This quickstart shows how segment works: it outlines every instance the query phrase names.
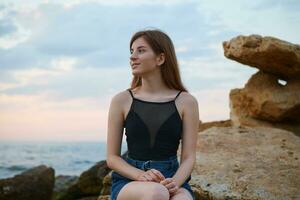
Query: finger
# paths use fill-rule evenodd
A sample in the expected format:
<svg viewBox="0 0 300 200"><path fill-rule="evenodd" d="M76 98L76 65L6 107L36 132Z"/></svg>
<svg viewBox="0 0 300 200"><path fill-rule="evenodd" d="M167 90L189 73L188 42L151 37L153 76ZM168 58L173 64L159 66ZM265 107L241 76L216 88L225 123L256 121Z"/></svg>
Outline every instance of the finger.
<svg viewBox="0 0 300 200"><path fill-rule="evenodd" d="M146 177L143 176L139 179L142 181L148 181Z"/></svg>
<svg viewBox="0 0 300 200"><path fill-rule="evenodd" d="M166 188L171 189L175 187L176 186L174 182L172 182L165 185L165 187L168 187Z"/></svg>
<svg viewBox="0 0 300 200"><path fill-rule="evenodd" d="M148 180L146 181L152 181L153 179L151 176L145 173L144 177Z"/></svg>
<svg viewBox="0 0 300 200"><path fill-rule="evenodd" d="M155 169L152 169L153 173L157 174L155 175L158 176L160 180L164 180L165 178L163 174L159 171Z"/></svg>
<svg viewBox="0 0 300 200"><path fill-rule="evenodd" d="M160 182L161 181L160 177L156 174L155 170L149 170L149 173L153 178L156 182Z"/></svg>
<svg viewBox="0 0 300 200"><path fill-rule="evenodd" d="M138 177L138 181L144 181L144 176L143 178L144 174L142 174Z"/></svg>
<svg viewBox="0 0 300 200"><path fill-rule="evenodd" d="M151 176L152 180L156 182L159 182L159 178L150 170L147 171L148 176Z"/></svg>
<svg viewBox="0 0 300 200"><path fill-rule="evenodd" d="M172 179L171 178L167 178L160 182L161 184L166 185L170 183L171 181L172 183Z"/></svg>
<svg viewBox="0 0 300 200"><path fill-rule="evenodd" d="M179 189L178 186L176 186L170 189L169 188L169 192L172 194L175 194L178 190Z"/></svg>

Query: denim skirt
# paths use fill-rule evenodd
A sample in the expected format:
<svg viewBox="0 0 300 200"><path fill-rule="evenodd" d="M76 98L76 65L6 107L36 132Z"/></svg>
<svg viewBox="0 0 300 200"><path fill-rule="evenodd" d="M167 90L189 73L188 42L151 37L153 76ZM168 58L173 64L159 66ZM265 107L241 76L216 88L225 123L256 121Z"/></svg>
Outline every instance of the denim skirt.
<svg viewBox="0 0 300 200"><path fill-rule="evenodd" d="M173 177L179 167L179 163L176 155L164 160L160 161L155 161L151 160L145 161L135 160L131 158L127 155L127 156L124 160L129 164L133 166L142 170L146 171L150 169L155 169L159 171L163 174L165 178L168 178ZM127 178L121 175L114 171L112 173L111 200L116 200L118 195L120 191L125 185L133 180ZM195 200L195 197L193 192L188 182L192 179L190 175L187 180L181 186L189 191L193 198L193 200Z"/></svg>

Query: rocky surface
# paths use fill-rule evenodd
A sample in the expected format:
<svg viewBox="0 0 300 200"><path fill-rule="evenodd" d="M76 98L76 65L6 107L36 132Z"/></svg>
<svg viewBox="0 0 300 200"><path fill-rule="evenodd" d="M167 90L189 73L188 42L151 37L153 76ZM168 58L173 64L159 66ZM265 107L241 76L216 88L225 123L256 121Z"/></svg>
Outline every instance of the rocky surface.
<svg viewBox="0 0 300 200"><path fill-rule="evenodd" d="M53 200L68 199L72 199L74 195L72 194L77 194L78 188L76 187L75 186L78 181L78 177L76 176L66 176L60 175L56 177L55 178L55 185L53 193Z"/></svg>
<svg viewBox="0 0 300 200"><path fill-rule="evenodd" d="M111 183L111 177L112 171L109 171L111 172L107 174L103 179L103 186L101 191L101 195L110 195Z"/></svg>
<svg viewBox="0 0 300 200"><path fill-rule="evenodd" d="M199 123L198 131L200 132L212 127L228 127L232 125L232 124L231 120L220 120L222 121L217 121L207 122Z"/></svg>
<svg viewBox="0 0 300 200"><path fill-rule="evenodd" d="M237 89L230 90L230 118L233 126L272 127L284 129L295 133L300 136L300 46L283 41L272 37L264 37L257 35L251 35L249 36L239 36L232 39L228 42L223 42L224 54L226 57L247 65L258 68L260 70L250 78L243 88Z"/></svg>
<svg viewBox="0 0 300 200"><path fill-rule="evenodd" d="M300 122L300 80L291 80L284 86L279 83L276 76L259 71L250 78L244 88L238 92L241 95L236 99L232 98L232 104L236 106L239 105L239 109L243 109L246 114L251 117L268 121L277 122L282 122L286 121L295 122ZM231 109L237 109L236 107Z"/></svg>
<svg viewBox="0 0 300 200"><path fill-rule="evenodd" d="M248 36L238 36L228 41L223 42L224 55L228 58L239 62L246 65L257 68L268 73L273 74L285 80L294 79L300 79L300 46L295 44L290 43L273 37L263 37L259 35L252 35Z"/></svg>
<svg viewBox="0 0 300 200"><path fill-rule="evenodd" d="M244 88L231 90L230 95L230 117L233 124L238 126L242 125L255 127L258 126L264 126L281 128L292 131L299 135L300 135L300 80L290 80L284 86L279 83L276 76L259 71L250 78Z"/></svg>
<svg viewBox="0 0 300 200"><path fill-rule="evenodd" d="M269 128L249 128L227 127L214 127L199 133L197 148L197 162L192 177L191 183L198 198L203 199L287 199L300 199L300 138L290 132L279 129Z"/></svg>
<svg viewBox="0 0 300 200"><path fill-rule="evenodd" d="M11 178L4 179L0 180L0 199L3 200L51 200L54 183L54 169L50 167L44 166L46 165L42 165L33 168Z"/></svg>
<svg viewBox="0 0 300 200"><path fill-rule="evenodd" d="M110 200L110 195L102 195L104 196L99 196L97 200Z"/></svg>
<svg viewBox="0 0 300 200"><path fill-rule="evenodd" d="M99 197L98 196L95 196L91 197L86 197L78 199L75 200L98 200Z"/></svg>
<svg viewBox="0 0 300 200"><path fill-rule="evenodd" d="M103 186L103 178L108 174L110 170L107 166L106 161L100 161L93 166L89 169L83 172L78 178L74 177L56 177L55 188L55 200L70 200L88 198L92 200L93 199L97 198L101 191Z"/></svg>

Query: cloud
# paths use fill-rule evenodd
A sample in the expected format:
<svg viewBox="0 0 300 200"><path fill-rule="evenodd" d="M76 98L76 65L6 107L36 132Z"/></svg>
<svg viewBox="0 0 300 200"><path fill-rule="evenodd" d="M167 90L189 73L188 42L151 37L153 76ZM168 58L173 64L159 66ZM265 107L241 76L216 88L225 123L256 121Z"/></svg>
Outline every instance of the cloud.
<svg viewBox="0 0 300 200"><path fill-rule="evenodd" d="M246 82L257 70L227 59L223 56L222 42L241 34L248 35L253 33L274 36L295 43L299 43L299 1L291 0L240 1L235 0L230 5L223 1L169 0L163 1L132 0L112 1L96 0L45 0L41 1L29 0L25 3L21 0L2 0L0 4L0 121L0 130L6 137L43 138L82 139L86 138L93 139L100 138L100 134L106 132L105 123L109 99L116 93L129 87L131 79L131 71L129 67L129 40L134 32L149 27L159 28L168 33L173 40L180 66L183 81L191 93L195 95L199 102L200 116L203 121L229 119L229 93L231 88L242 87Z"/></svg>
<svg viewBox="0 0 300 200"><path fill-rule="evenodd" d="M5 21L4 19L0 19L0 37L2 37L6 35L10 34L16 31L17 29L15 25L14 25L9 21Z"/></svg>
<svg viewBox="0 0 300 200"><path fill-rule="evenodd" d="M39 85L39 86L48 84L50 79L57 76L61 76L63 74L70 72L75 64L76 64L76 59L66 58L59 58L59 59L49 62L50 66L45 69L41 68L33 68L24 70L16 70L7 72L7 74L13 79L8 82L0 82L0 91L4 91L21 87L26 87L35 85Z"/></svg>
<svg viewBox="0 0 300 200"><path fill-rule="evenodd" d="M146 6L129 4L125 6L102 5L96 2L76 4L66 10L63 5L50 3L46 4L39 4L35 7L30 9L26 7L18 10L15 7L17 13L14 19L19 25L19 30L27 30L27 35L23 33L24 37L23 42L16 45L14 49L6 51L2 50L3 54L0 58L1 68L26 68L35 66L35 60L46 63L54 57L59 56L63 56L78 57L81 61L83 67L87 66L102 67L115 67L127 64L129 55L129 49L128 45L131 35L136 31L146 27L156 27L167 31L180 46L185 46L185 42L186 38L208 30L209 24L201 25L201 15L197 12L192 3L178 4L166 4L160 5L156 3ZM184 55L193 55L193 53L204 53L197 50L198 46L192 45L190 51ZM194 34L177 27L184 27L186 26L194 26ZM189 44L194 44L198 42L205 41L205 38L199 37L195 37ZM174 26L174 15L178 15L177 26ZM21 55L25 52L26 56Z"/></svg>
<svg viewBox="0 0 300 200"><path fill-rule="evenodd" d="M36 95L0 95L0 111L1 109L0 124L1 140L53 140L62 141L66 140L73 141L86 141L105 140L106 136L106 129L108 106L108 97L98 98L81 98L69 100L63 100L59 101L53 100L56 93L46 92Z"/></svg>
<svg viewBox="0 0 300 200"><path fill-rule="evenodd" d="M216 26L223 32L232 31L242 34L257 34L278 37L285 40L296 43L300 42L298 34L300 30L299 26L295 26L293 25L299 23L300 13L296 10L300 9L299 3L294 0L290 0L283 3L277 0L257 1L242 1L234 0L230 6L224 1L203 1L199 2L197 9L206 16L205 20L210 22Z"/></svg>

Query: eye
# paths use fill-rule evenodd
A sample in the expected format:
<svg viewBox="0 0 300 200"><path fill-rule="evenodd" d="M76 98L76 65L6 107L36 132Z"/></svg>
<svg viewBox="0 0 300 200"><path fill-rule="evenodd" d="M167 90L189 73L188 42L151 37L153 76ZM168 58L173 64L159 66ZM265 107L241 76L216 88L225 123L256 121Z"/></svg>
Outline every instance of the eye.
<svg viewBox="0 0 300 200"><path fill-rule="evenodd" d="M138 52L141 53L145 52L145 50L143 49L139 49Z"/></svg>

